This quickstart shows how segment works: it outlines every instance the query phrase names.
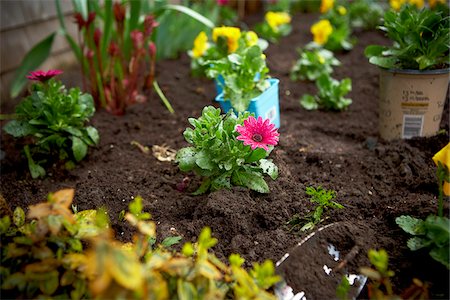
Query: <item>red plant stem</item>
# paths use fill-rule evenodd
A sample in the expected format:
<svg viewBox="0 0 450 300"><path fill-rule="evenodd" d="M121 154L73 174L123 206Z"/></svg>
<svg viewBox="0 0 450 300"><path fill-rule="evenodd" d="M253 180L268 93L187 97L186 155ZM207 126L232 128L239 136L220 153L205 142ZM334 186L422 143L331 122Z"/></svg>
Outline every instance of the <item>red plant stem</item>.
<svg viewBox="0 0 450 300"><path fill-rule="evenodd" d="M127 102L129 103L133 103L136 101L133 97L133 92L136 91L139 71L139 62L141 57L141 53L143 49L137 49L134 53L131 59L130 64L130 68L129 72L130 72L128 84L128 90L127 88L128 93Z"/></svg>

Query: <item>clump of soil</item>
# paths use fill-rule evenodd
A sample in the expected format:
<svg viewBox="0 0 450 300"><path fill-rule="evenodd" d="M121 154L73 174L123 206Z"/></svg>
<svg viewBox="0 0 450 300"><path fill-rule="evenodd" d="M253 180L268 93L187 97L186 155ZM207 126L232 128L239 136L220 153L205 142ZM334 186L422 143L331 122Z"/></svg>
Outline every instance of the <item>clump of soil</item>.
<svg viewBox="0 0 450 300"><path fill-rule="evenodd" d="M183 242L194 241L204 226L210 226L219 243L212 249L219 258L225 259L232 253L240 253L246 260L247 267L253 261L278 260L309 233L292 233L285 225L295 214L306 214L315 208L304 191L307 186L320 186L337 191L336 200L346 207L328 214L322 225L344 221L350 228L354 223L362 253L371 248L384 248L389 252L391 269L395 271L394 288L397 293L409 286L413 276L431 283L431 297L436 298L448 298L449 270L430 258L426 251L411 252L406 245L408 237L395 223L395 217L406 214L421 218L436 212L438 188L432 156L448 142L448 118L443 118L441 127L447 132L434 137L386 142L378 138L378 69L367 62L362 50L369 44L389 43L383 35L374 31L356 33L359 42L352 51L338 54L343 66L336 69L333 76L338 79L349 77L353 80L353 90L349 95L354 101L347 111L339 113L303 110L298 101L303 94L316 92L315 83L289 81L289 71L297 57L296 47L303 46L311 40L308 28L319 16L299 14L294 16L291 34L265 51L272 76L280 79L280 103L281 115L280 142L270 156L279 167L279 178L275 181L268 179L271 194L261 194L238 187L199 196L190 195L200 181L194 175L182 173L174 163L157 161L153 156L142 153L130 143L135 140L144 145L167 145L175 149L187 146L182 134L189 125L187 118L200 116L203 106L214 105L215 90L212 80L191 77L189 57L184 54L178 59L159 62L157 80L177 113L171 115L154 94L148 103L132 105L125 116L117 117L99 110L91 122L98 129L101 139L97 149L90 149L87 158L70 172L49 166L47 179L31 180L25 160L21 153L22 145L3 132L1 136L5 158L1 160L1 193L12 208L19 206L25 207L45 199L47 193L68 187L76 189L74 204L80 210L106 207L119 239L128 240L133 232L126 224L118 220L119 213L127 207L132 198L138 195L143 196L145 208L156 222L159 240L171 235L182 235ZM177 191L176 186L188 176L191 183L186 192ZM304 277L314 276L313 270L304 269ZM448 117L448 102L444 113ZM68 81L68 85L81 83Z"/></svg>

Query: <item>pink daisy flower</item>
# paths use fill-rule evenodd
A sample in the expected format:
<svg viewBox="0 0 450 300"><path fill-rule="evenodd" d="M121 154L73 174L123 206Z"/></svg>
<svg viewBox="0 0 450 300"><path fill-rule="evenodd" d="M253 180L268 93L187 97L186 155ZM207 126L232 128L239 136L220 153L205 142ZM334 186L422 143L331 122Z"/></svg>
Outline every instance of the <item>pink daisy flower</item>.
<svg viewBox="0 0 450 300"><path fill-rule="evenodd" d="M30 80L44 82L55 76L63 73L63 71L59 70L50 70L46 71L38 70L39 71L34 71L29 73L29 75L25 76Z"/></svg>
<svg viewBox="0 0 450 300"><path fill-rule="evenodd" d="M252 150L254 150L257 148L262 148L268 151L268 145L277 145L279 138L279 134L274 124L270 123L269 119L263 120L260 116L256 120L252 115L244 121L244 125L238 125L235 130L241 135L237 137L237 140L243 141L245 145L250 145Z"/></svg>

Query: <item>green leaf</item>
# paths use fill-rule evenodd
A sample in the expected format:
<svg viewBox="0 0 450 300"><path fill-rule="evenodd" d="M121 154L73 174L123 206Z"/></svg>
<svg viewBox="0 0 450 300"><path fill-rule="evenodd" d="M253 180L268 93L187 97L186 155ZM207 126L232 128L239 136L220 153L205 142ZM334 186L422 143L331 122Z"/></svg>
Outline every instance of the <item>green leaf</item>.
<svg viewBox="0 0 450 300"><path fill-rule="evenodd" d="M194 169L195 165L196 159L195 157L197 153L194 147L187 147L179 150L178 151L176 155L176 161L179 165L180 170L184 172L190 171Z"/></svg>
<svg viewBox="0 0 450 300"><path fill-rule="evenodd" d="M73 136L71 137L72 143L72 151L75 159L78 161L82 160L86 155L88 146L79 138L75 136Z"/></svg>
<svg viewBox="0 0 450 300"><path fill-rule="evenodd" d="M447 269L450 269L450 260L449 247L447 246L448 247L438 248L433 248L429 253L432 258L447 267Z"/></svg>
<svg viewBox="0 0 450 300"><path fill-rule="evenodd" d="M389 69L393 68L397 60L396 58L390 57L386 57L372 56L374 57L370 57L369 62L383 68Z"/></svg>
<svg viewBox="0 0 450 300"><path fill-rule="evenodd" d="M261 159L260 162L260 166L264 173L267 174L274 180L278 177L278 168L272 161L272 160L265 159Z"/></svg>
<svg viewBox="0 0 450 300"><path fill-rule="evenodd" d="M410 250L415 251L425 247L428 247L432 242L428 240L422 238L416 237L412 237L414 238L410 238L407 242L407 245Z"/></svg>
<svg viewBox="0 0 450 300"><path fill-rule="evenodd" d="M27 280L24 274L19 272L17 272L13 274L2 280L3 281L1 286L3 290L4 289L8 290L13 289L17 287L20 290L24 290L25 287L27 283Z"/></svg>
<svg viewBox="0 0 450 300"><path fill-rule="evenodd" d="M94 144L98 144L99 142L99 134L96 128L90 126L86 128L88 135L94 143Z"/></svg>
<svg viewBox="0 0 450 300"><path fill-rule="evenodd" d="M16 207L15 211L14 209L13 220L14 224L18 227L21 227L25 222L25 214L22 208L20 207Z"/></svg>
<svg viewBox="0 0 450 300"><path fill-rule="evenodd" d="M206 170L210 170L210 171L214 169L214 165L211 161L211 158L206 151L202 150L200 152L196 153L195 157L195 161L197 165L201 168Z"/></svg>
<svg viewBox="0 0 450 300"><path fill-rule="evenodd" d="M425 226L427 231L426 236L431 240L439 247L446 247L448 248L450 236L450 221L448 218L444 217L433 216L429 216L425 221L424 227Z"/></svg>
<svg viewBox="0 0 450 300"><path fill-rule="evenodd" d="M401 216L396 218L395 221L404 231L412 235L421 235L425 234L425 232L424 221L416 218L414 218L408 215L403 215Z"/></svg>
<svg viewBox="0 0 450 300"><path fill-rule="evenodd" d="M252 151L250 156L247 158L246 162L250 163L258 161L266 157L267 155L267 151L261 148L256 148L256 149Z"/></svg>
<svg viewBox="0 0 450 300"><path fill-rule="evenodd" d="M314 96L307 94L306 94L300 99L300 103L302 107L308 110L315 110L319 108L317 101L316 101Z"/></svg>
<svg viewBox="0 0 450 300"><path fill-rule="evenodd" d="M48 57L50 53L51 49L56 33L52 33L43 40L36 45L30 50L22 61L20 65L15 74L14 79L11 85L10 95L13 98L17 97L27 82L26 76L29 72L33 71L41 65Z"/></svg>
<svg viewBox="0 0 450 300"><path fill-rule="evenodd" d="M29 147L28 145L24 147L24 151L27 158L28 164L29 169L33 179L35 179L40 177L44 177L46 173L43 167L42 167L34 162L30 153Z"/></svg>
<svg viewBox="0 0 450 300"><path fill-rule="evenodd" d="M198 298L197 291L196 287L191 283L183 280L184 279L180 278L177 281L177 294L179 299L182 300L187 300L196 299Z"/></svg>
<svg viewBox="0 0 450 300"><path fill-rule="evenodd" d="M167 248L179 243L181 241L182 237L180 236L175 236L171 237L168 237L164 239L161 243L162 246Z"/></svg>
<svg viewBox="0 0 450 300"><path fill-rule="evenodd" d="M44 279L40 281L39 287L42 293L46 295L52 295L57 289L59 285L59 275L58 271L55 270L45 274L45 278L42 278Z"/></svg>
<svg viewBox="0 0 450 300"><path fill-rule="evenodd" d="M4 127L5 132L6 132L14 137L23 137L34 134L36 131L35 127L29 124L28 122L24 121L14 120L9 121Z"/></svg>
<svg viewBox="0 0 450 300"><path fill-rule="evenodd" d="M168 4L164 8L166 9L175 10L183 13L202 23L211 29L215 27L214 23L210 20L202 15L191 9L185 6Z"/></svg>
<svg viewBox="0 0 450 300"><path fill-rule="evenodd" d="M244 171L245 170L238 170L233 173L232 178L233 182L237 185L243 186L255 191L262 193L269 193L269 188L263 177L260 173Z"/></svg>

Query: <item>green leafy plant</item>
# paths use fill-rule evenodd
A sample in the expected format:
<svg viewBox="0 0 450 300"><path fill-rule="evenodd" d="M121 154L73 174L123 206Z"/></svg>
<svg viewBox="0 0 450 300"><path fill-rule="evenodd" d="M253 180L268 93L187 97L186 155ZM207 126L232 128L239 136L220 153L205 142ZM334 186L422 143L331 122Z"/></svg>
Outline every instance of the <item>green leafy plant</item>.
<svg viewBox="0 0 450 300"><path fill-rule="evenodd" d="M352 103L351 99L344 97L352 90L352 83L350 78L346 78L340 81L334 79L327 74L323 74L316 80L316 85L318 89L318 94L314 96L307 94L303 95L301 99L300 98L300 103L305 109L310 110L321 109L330 110L341 111L345 109Z"/></svg>
<svg viewBox="0 0 450 300"><path fill-rule="evenodd" d="M377 45L371 45L365 48L365 55L369 58L369 62L383 68L392 69L406 69L423 70L447 68L449 64L450 34L450 18L442 13L442 11L430 10L426 8L418 10L411 5L404 5L399 12L391 11L387 11L384 16L384 25L379 27L392 40L393 45L388 47Z"/></svg>
<svg viewBox="0 0 450 300"><path fill-rule="evenodd" d="M335 58L332 52L322 48L311 49L313 50L305 49L299 49L297 50L300 56L294 65L291 70L290 75L291 80L295 81L300 79L305 80L315 81L323 74L332 74L334 66L340 66L341 64L338 59Z"/></svg>
<svg viewBox="0 0 450 300"><path fill-rule="evenodd" d="M60 82L52 78L46 81L36 83L32 85L31 94L25 98L17 105L14 119L5 125L3 129L9 134L17 138L31 137L31 142L23 148L28 161L28 166L33 178L41 177L47 174L42 166L50 157L57 157L62 161L66 161L66 168L74 167L74 162L78 162L86 156L89 146L95 146L99 141L99 134L94 127L85 125L95 112L94 103L91 95L81 93L78 88L73 88L68 91Z"/></svg>
<svg viewBox="0 0 450 300"><path fill-rule="evenodd" d="M384 13L385 9L380 1L370 0L358 0L350 2L348 8L349 19L353 28L361 28L367 30L375 29L377 26L382 24L382 20Z"/></svg>
<svg viewBox="0 0 450 300"><path fill-rule="evenodd" d="M413 251L425 248L430 250L429 254L434 259L450 269L450 255L449 251L450 245L450 222L449 218L443 216L443 207L444 193L447 197L450 193L449 187L450 177L450 172L448 167L450 164L449 158L450 152L450 143L433 156L434 161L437 166L437 175L439 188L438 205L438 215L430 215L424 220L418 219L405 214L396 218L396 223L406 232L414 236L407 241L407 246Z"/></svg>
<svg viewBox="0 0 450 300"><path fill-rule="evenodd" d="M276 179L278 175L278 168L270 159L266 159L271 149L266 147L269 151L262 148L251 148L237 139L239 135L236 128L244 123L250 116L249 112L241 113L237 116L231 111L225 115L221 115L220 109L209 106L203 109L202 114L198 119L190 118L189 122L194 128L187 128L184 132L184 137L192 146L180 149L177 153L176 161L183 172L192 171L203 177L203 182L194 194L199 194L224 188L231 188L232 185L243 186L261 193L269 193L269 188L264 179L263 173L269 175L272 179ZM264 133L255 133L264 138Z"/></svg>
<svg viewBox="0 0 450 300"><path fill-rule="evenodd" d="M291 226L291 230L294 230L301 226L300 230L304 231L313 229L316 225L323 221L324 219L322 215L328 211L332 209L341 209L345 207L332 199L336 198L336 192L333 190L325 190L320 185L317 189L313 187L306 187L306 194L310 196L310 202L317 204L314 211L305 216L294 215L294 216L287 224Z"/></svg>
<svg viewBox="0 0 450 300"><path fill-rule="evenodd" d="M396 223L406 232L415 236L408 240L407 245L410 250L415 251L424 248L430 249L430 256L450 269L449 247L450 227L450 221L447 217L429 216L424 220L405 215L396 218Z"/></svg>
<svg viewBox="0 0 450 300"><path fill-rule="evenodd" d="M0 273L2 296L9 298L84 299L203 299L207 298L220 299L276 299L270 290L281 278L275 274L275 269L272 261L266 261L261 264L255 263L249 271L241 267L244 261L238 254L232 254L229 258L229 264L223 263L209 250L219 241L211 236L211 229L207 227L202 230L196 243L186 242L179 253L168 249L171 244L180 241L176 236L164 240L162 244L155 247L156 227L149 213L142 212L142 198L136 197L130 204L125 219L137 229L132 242L124 244L115 240L105 211L86 210L74 214L69 210L74 194L73 188L50 194L48 201L30 207L28 214L29 221L25 220L25 212L17 207L12 221L7 215L0 220L1 246L1 260Z"/></svg>
<svg viewBox="0 0 450 300"><path fill-rule="evenodd" d="M262 37L267 40L274 43L278 42L281 37L289 35L293 27L290 25L291 19L290 15L286 12L280 12L268 11L265 15L265 21L261 23L256 24L254 30Z"/></svg>
<svg viewBox="0 0 450 300"><path fill-rule="evenodd" d="M231 54L220 60L209 61L210 66L207 71L207 76L211 78L216 78L220 75L223 79L223 94L224 98L230 101L233 108L238 112L242 112L247 110L252 99L258 96L270 86L269 82L266 79L268 78L267 74L269 70L266 63L265 56L259 46L254 45L250 47L247 47L241 51Z"/></svg>
<svg viewBox="0 0 450 300"><path fill-rule="evenodd" d="M385 295L390 299L396 299L394 298L389 298L395 296L393 292L392 286L390 278L396 274L394 272L388 269L388 263L389 257L387 253L383 248L378 251L371 248L368 252L369 261L375 268L365 267L361 267L360 270L361 274L368 277L371 281L368 287L368 295L370 299L386 299Z"/></svg>
<svg viewBox="0 0 450 300"><path fill-rule="evenodd" d="M77 260L82 254L84 248L81 239L97 234L99 230L95 225L96 211L88 210L73 214L69 208L73 198L74 190L69 189L59 191L53 194L49 194L47 202L43 202L29 207L27 215L30 221L26 220L24 211L19 207L15 208L13 218L6 216L0 220L1 248L1 259L2 263L0 270L2 295L7 298L11 296L19 298L19 294L25 298L50 297L72 299L80 299L88 295L87 276L83 273Z"/></svg>
<svg viewBox="0 0 450 300"><path fill-rule="evenodd" d="M429 299L428 284L424 283L415 277L412 281L412 284L399 295L395 294L392 287L391 279L395 274L391 269L390 271L388 265L389 257L386 251L383 249L378 250L370 249L368 252L369 261L375 268L367 267L361 267L359 272L370 280L367 285L368 289L368 295L369 299L390 299L394 300L407 299Z"/></svg>

